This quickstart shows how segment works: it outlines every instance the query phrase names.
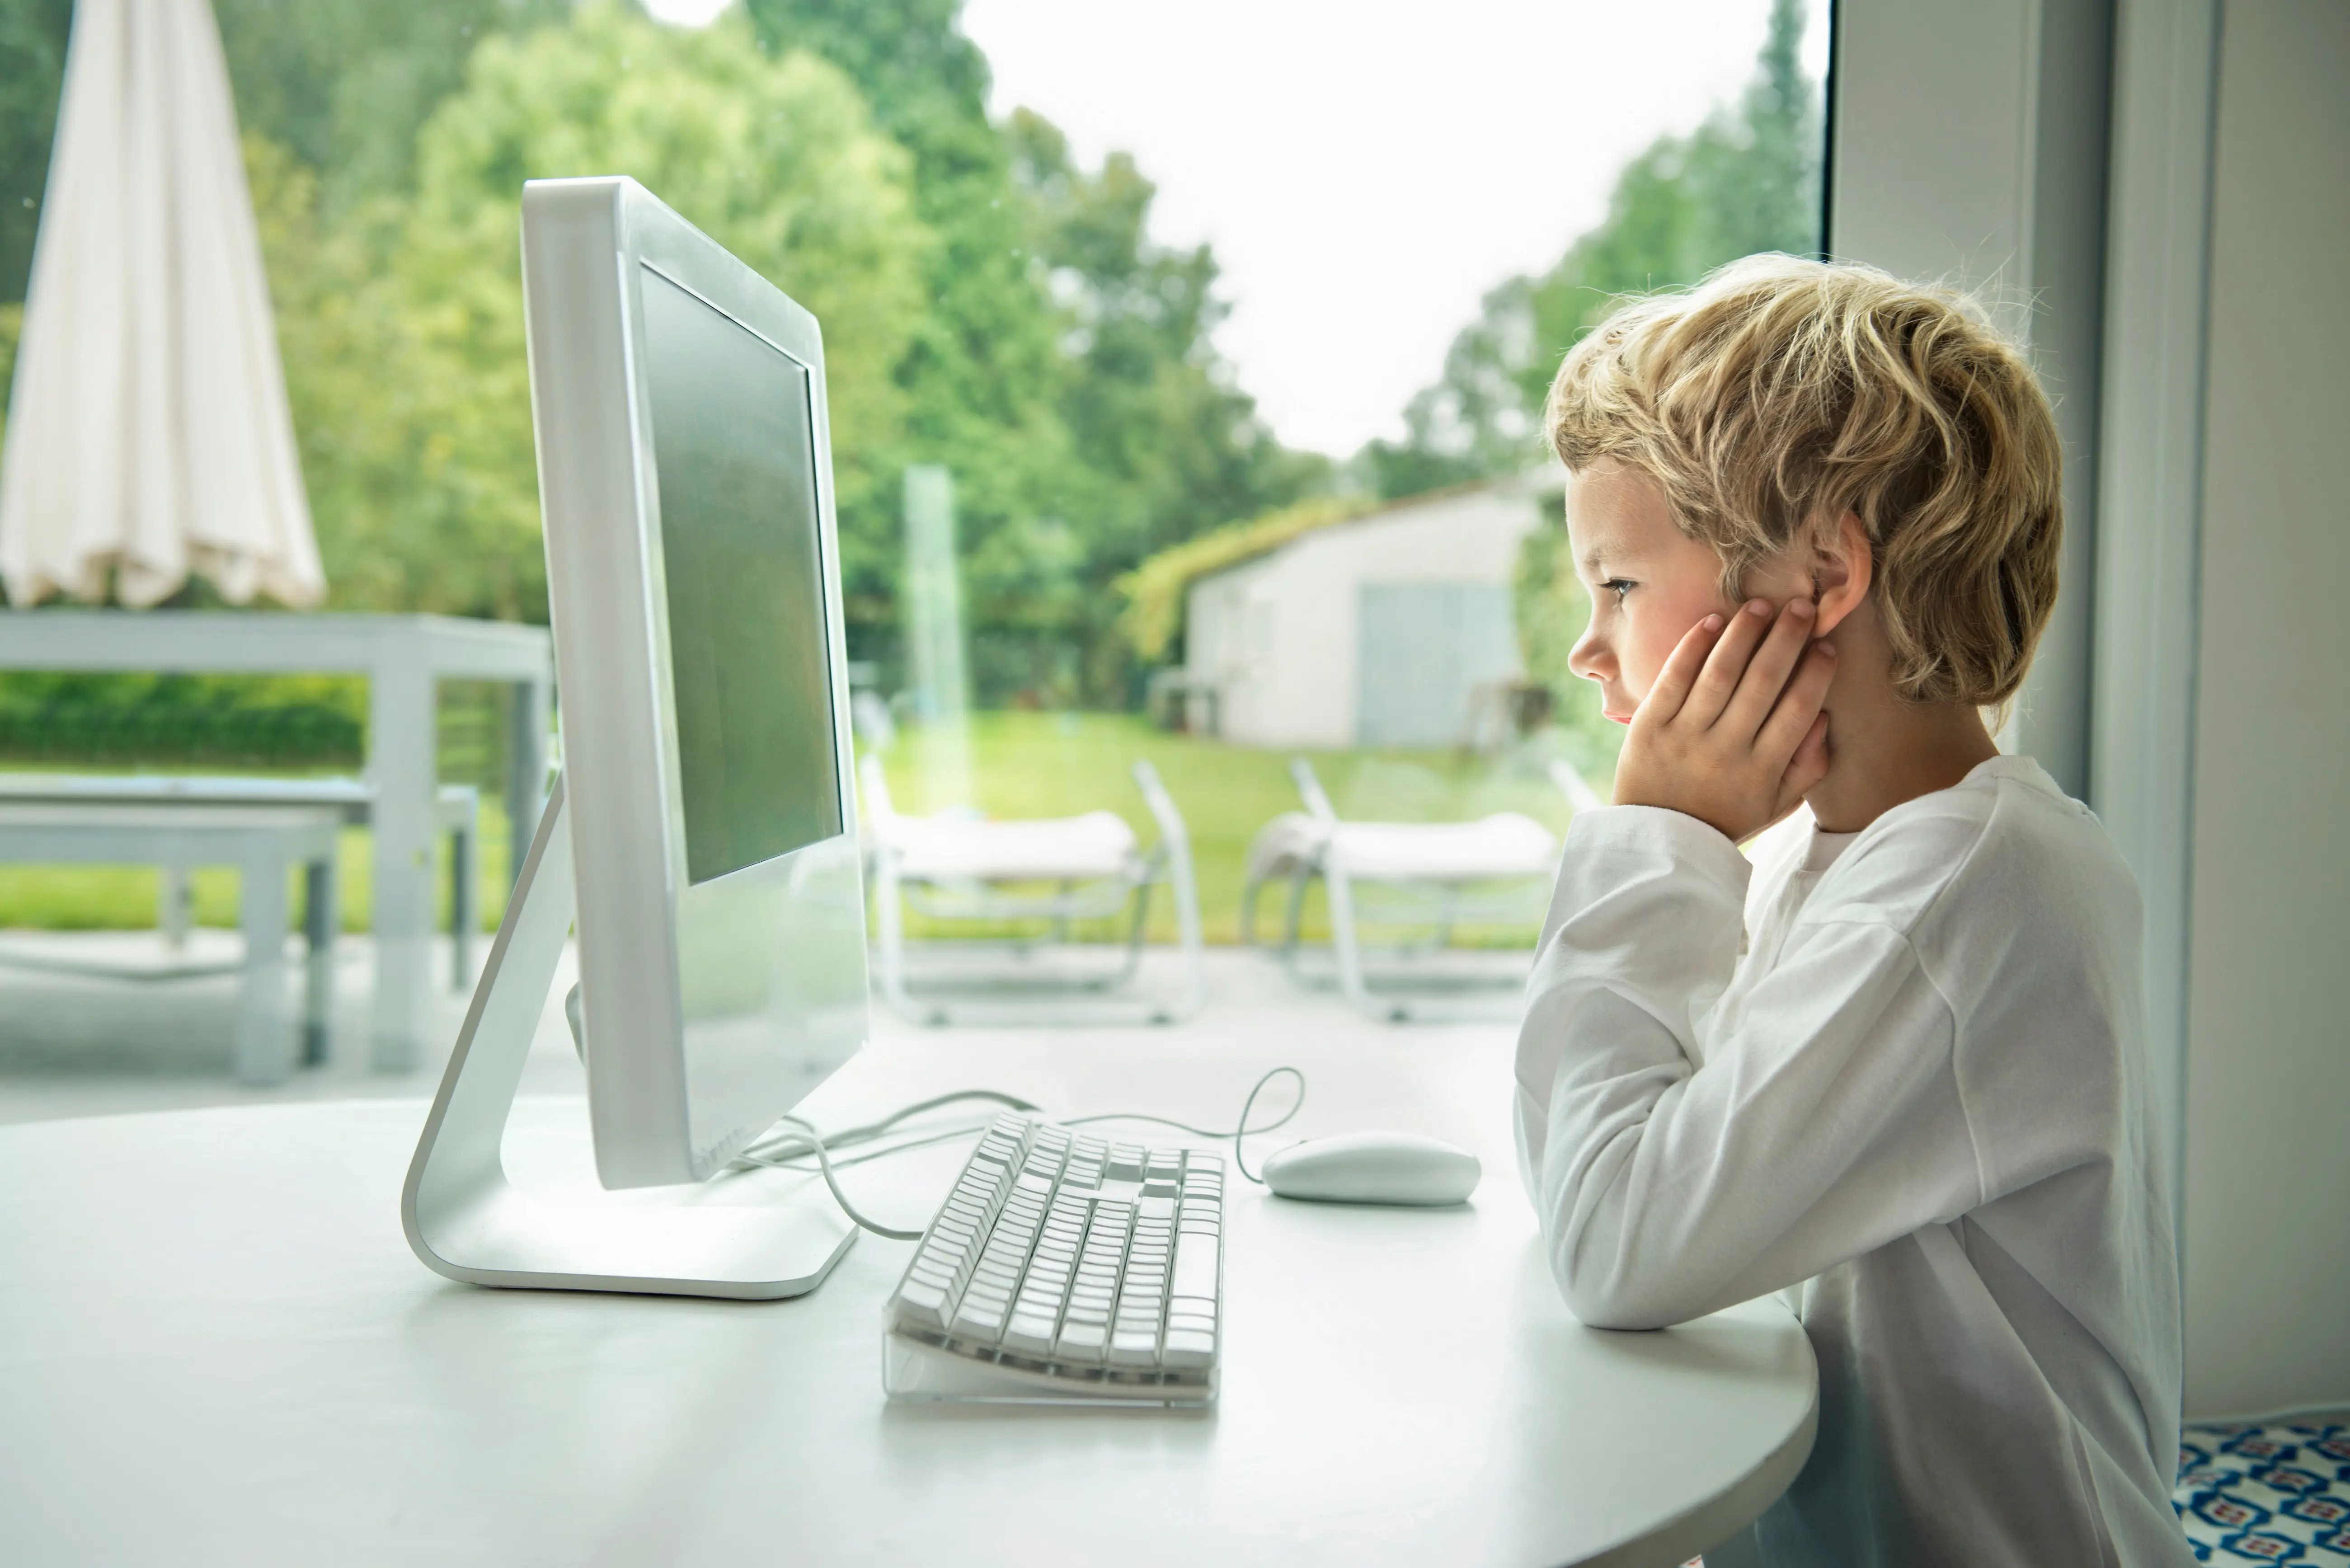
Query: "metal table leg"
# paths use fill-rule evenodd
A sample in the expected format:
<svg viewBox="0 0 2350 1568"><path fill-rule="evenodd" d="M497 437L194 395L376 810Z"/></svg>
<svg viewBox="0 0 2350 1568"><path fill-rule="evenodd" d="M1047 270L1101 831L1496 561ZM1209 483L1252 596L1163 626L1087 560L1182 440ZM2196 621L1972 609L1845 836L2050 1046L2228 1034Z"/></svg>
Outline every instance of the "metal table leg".
<svg viewBox="0 0 2350 1568"><path fill-rule="evenodd" d="M370 1062L379 1072L409 1072L421 1061L434 1007L430 969L435 897L433 870L436 771L433 677L421 656L403 649L397 657L379 659L371 673L368 773L377 790L373 818L374 877L372 922L378 959Z"/></svg>
<svg viewBox="0 0 2350 1568"><path fill-rule="evenodd" d="M234 1063L237 1078L250 1084L276 1084L289 1076L295 1057L286 1002L286 940L289 925L286 889L289 863L282 846L250 843L241 862L240 911L246 952Z"/></svg>

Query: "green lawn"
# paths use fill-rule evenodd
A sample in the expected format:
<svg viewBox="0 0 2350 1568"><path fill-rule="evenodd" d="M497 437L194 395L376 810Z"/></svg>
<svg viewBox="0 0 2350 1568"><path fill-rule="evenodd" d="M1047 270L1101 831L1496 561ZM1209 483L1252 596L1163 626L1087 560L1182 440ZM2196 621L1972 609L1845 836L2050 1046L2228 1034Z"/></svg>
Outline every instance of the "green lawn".
<svg viewBox="0 0 2350 1568"><path fill-rule="evenodd" d="M974 804L993 816L1054 816L1107 808L1125 817L1147 843L1157 831L1127 771L1139 756L1151 760L1188 823L1209 941L1234 941L1246 847L1264 822L1300 805L1287 774L1288 752L1256 750L1160 732L1138 715L991 711L971 721ZM1400 820L1453 820L1513 809L1562 830L1570 810L1534 759L1466 758L1453 752L1349 752L1307 753L1342 815ZM0 928L61 929L143 929L155 924L158 875L149 868L0 866ZM501 802L482 801L480 871L484 926L494 927L504 904L509 835ZM899 810L919 813L949 804L924 797L925 748L935 737L910 730L884 759ZM369 835L357 828L343 834L339 857L345 930L365 930L371 876ZM235 925L236 874L224 868L196 872L197 919L209 927ZM1579 751L1570 737L1559 742L1603 789L1611 757ZM1162 890L1153 898L1153 940L1173 938L1172 905ZM1462 933L1468 939L1523 940L1523 932ZM1308 934L1323 932L1317 899L1307 910ZM1279 912L1270 902L1261 913L1261 929Z"/></svg>

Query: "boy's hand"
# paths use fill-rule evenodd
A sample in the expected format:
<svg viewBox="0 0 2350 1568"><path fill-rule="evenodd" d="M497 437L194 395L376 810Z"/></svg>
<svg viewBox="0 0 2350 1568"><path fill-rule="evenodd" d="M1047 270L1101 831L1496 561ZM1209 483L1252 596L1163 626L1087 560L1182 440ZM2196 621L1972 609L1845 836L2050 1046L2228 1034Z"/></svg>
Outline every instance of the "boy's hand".
<svg viewBox="0 0 2350 1568"><path fill-rule="evenodd" d="M1808 600L1791 601L1773 619L1768 603L1755 599L1731 617L1726 628L1720 616L1709 616L1682 639L1634 715L1616 774L1615 803L1675 809L1705 822L1736 842L1784 816L1827 772L1826 718L1821 709L1835 667L1834 648L1809 640L1814 611Z"/></svg>

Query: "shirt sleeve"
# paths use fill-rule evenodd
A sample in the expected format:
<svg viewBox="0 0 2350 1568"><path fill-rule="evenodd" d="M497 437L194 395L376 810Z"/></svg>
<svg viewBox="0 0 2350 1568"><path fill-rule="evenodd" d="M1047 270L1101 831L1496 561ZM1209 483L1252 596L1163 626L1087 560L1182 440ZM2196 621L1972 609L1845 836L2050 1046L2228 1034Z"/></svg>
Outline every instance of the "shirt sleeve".
<svg viewBox="0 0 2350 1568"><path fill-rule="evenodd" d="M1902 929L1875 920L1799 921L1769 971L1723 1019L1712 1013L1740 959L1748 866L1727 838L1690 816L1654 808L1617 807L1575 816L1534 976L1516 1058L1516 1123L1522 1169L1537 1211L1551 1267L1576 1316L1598 1327L1648 1328L1680 1322L1792 1284L1981 1201L1981 1181L1951 1061L1954 1019Z"/></svg>

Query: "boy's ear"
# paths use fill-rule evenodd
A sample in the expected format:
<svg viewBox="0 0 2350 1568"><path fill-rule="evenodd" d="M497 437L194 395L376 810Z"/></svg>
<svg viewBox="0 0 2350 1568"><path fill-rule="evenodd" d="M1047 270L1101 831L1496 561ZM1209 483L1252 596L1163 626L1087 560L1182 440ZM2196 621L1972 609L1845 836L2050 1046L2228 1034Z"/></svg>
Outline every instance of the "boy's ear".
<svg viewBox="0 0 2350 1568"><path fill-rule="evenodd" d="M1848 508L1832 524L1824 524L1814 533L1811 573L1815 611L1814 636L1824 636L1832 631L1865 600L1873 578L1873 553L1864 524Z"/></svg>

